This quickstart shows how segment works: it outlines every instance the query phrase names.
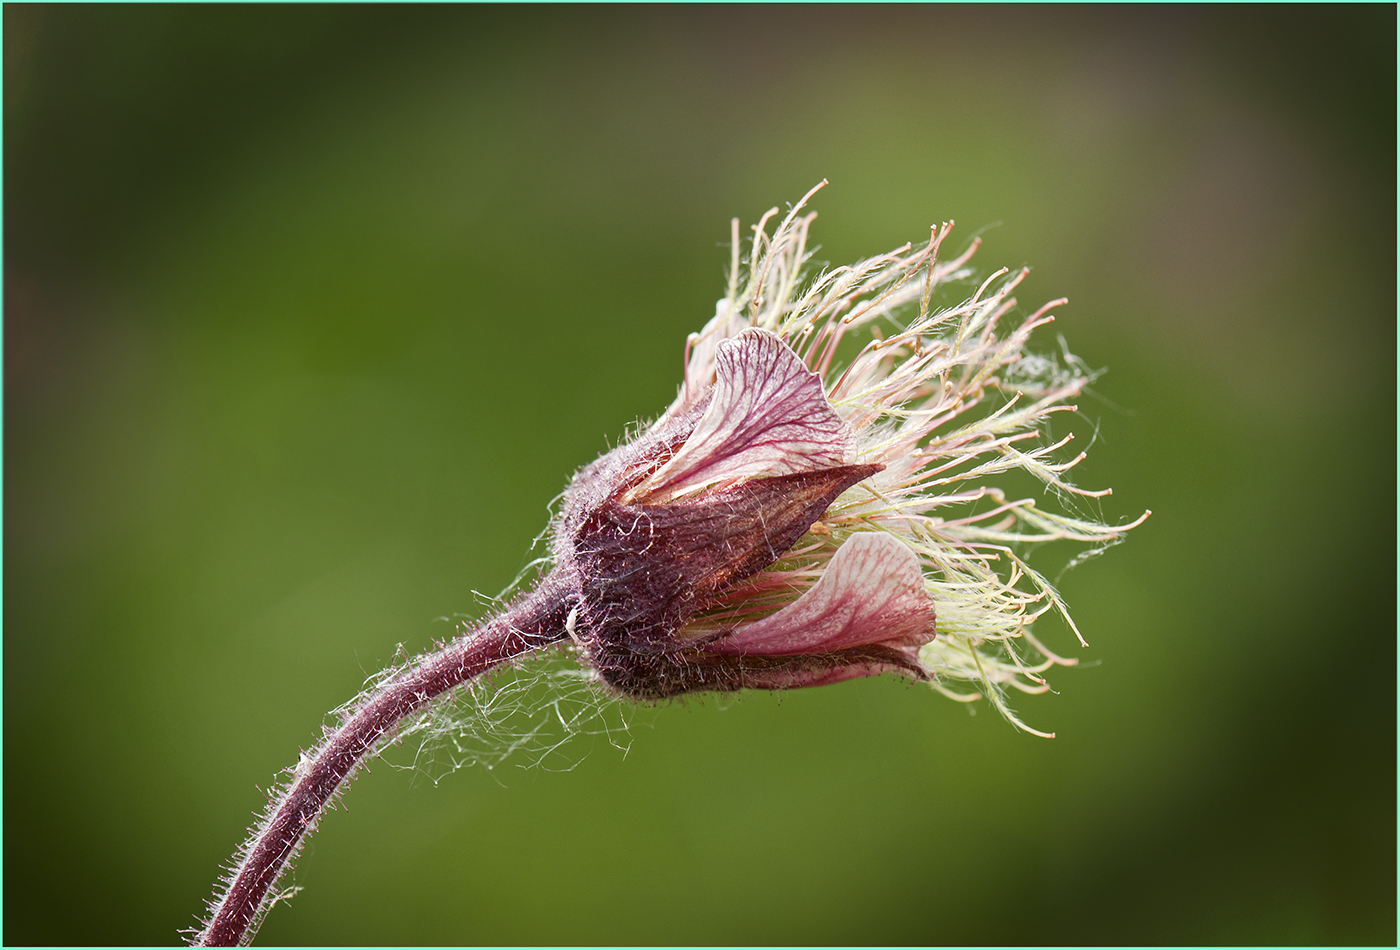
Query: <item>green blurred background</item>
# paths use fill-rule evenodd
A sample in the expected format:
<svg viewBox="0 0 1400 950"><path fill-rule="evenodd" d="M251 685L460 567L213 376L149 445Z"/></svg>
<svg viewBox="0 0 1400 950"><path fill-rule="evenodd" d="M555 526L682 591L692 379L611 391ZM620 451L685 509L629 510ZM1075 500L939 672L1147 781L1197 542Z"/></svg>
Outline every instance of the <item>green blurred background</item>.
<svg viewBox="0 0 1400 950"><path fill-rule="evenodd" d="M4 942L169 944L193 920L270 780L401 643L416 651L515 575L566 476L675 394L685 333L702 325L722 292L730 216L746 221L830 178L815 204L820 258L839 264L926 236L930 223L956 218L955 245L986 227L979 268L1033 263L1024 303L1069 296L1056 328L1103 377L1075 429L1099 434L1079 482L1113 488L1107 518L1155 514L1126 544L1066 575L1061 586L1092 648L1020 712L1060 736L1048 742L893 679L640 709L629 755L581 738L572 771L471 768L434 785L384 767L358 780L297 868L304 893L269 916L260 943L1395 943L1395 7L1251 8L34 6L4 7L5 282Z"/></svg>

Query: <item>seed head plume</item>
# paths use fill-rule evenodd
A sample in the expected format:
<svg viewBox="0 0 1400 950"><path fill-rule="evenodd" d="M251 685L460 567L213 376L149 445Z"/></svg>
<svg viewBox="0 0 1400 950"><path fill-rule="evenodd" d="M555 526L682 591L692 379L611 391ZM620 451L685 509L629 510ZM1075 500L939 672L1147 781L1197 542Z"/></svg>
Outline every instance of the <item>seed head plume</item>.
<svg viewBox="0 0 1400 950"><path fill-rule="evenodd" d="M1073 434L1049 441L1046 423L1056 413L1069 413L1095 375L1066 350L1059 360L1026 351L1034 330L1054 320L1049 311L1067 302L1057 299L1012 322L1017 303L1012 293L1030 271L998 269L955 306L934 308L935 293L972 277L968 262L981 243L977 238L951 259L939 259L953 222L933 227L928 242L804 277L812 255L808 235L816 214L802 211L822 182L766 233L778 210L772 208L754 227L749 257L742 259L738 218L731 222L732 254L728 291L705 328L688 339L685 381L671 413L684 407L714 377L714 355L720 342L751 326L774 332L823 380L831 406L856 436L856 460L885 467L840 496L789 554L729 598L742 610L762 611L777 590L786 598L811 588L844 542L865 531L890 535L915 553L937 614L937 637L920 647L917 656L935 690L962 702L986 697L1016 726L1040 736L1050 735L1025 725L1007 702L1007 689L1039 694L1049 688L1041 674L1056 665L1076 664L1043 646L1031 630L1033 621L1050 610L1060 614L1083 646L1084 641L1057 591L1017 553L1038 543L1061 539L1091 546L1091 552L1116 543L1148 516L1114 527L1090 515L1049 510L1032 498L1010 499L995 481L1019 469L1037 478L1064 508L1111 493L1079 488L1068 477L1085 453L1058 460ZM697 626L735 620L735 605L696 619Z"/></svg>

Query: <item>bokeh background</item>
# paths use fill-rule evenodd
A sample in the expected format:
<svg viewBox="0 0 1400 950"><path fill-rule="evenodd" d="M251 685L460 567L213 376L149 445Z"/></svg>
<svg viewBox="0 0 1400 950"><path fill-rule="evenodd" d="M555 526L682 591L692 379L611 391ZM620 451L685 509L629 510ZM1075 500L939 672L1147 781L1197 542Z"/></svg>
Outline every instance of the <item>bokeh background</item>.
<svg viewBox="0 0 1400 950"><path fill-rule="evenodd" d="M685 333L704 323L723 287L730 216L749 222L825 178L815 236L836 265L925 237L932 222L956 219L955 245L981 231L980 270L1033 263L1023 302L1069 296L1055 328L1089 364L1108 368L1075 428L1095 441L1079 482L1116 489L1102 509L1112 521L1155 512L1128 542L1061 581L1091 648L1020 709L1052 742L893 679L637 709L629 755L583 737L571 748L576 769L470 768L434 784L388 767L359 778L297 869L304 892L270 914L263 944L694 943L1394 943L1396 939L1395 372L1395 8L1373 7L236 7L8 6L4 8L4 942L172 944L194 918L273 777L399 645L418 651L515 575L567 476L673 397ZM1051 570L1071 552L1050 547L1032 561Z"/></svg>

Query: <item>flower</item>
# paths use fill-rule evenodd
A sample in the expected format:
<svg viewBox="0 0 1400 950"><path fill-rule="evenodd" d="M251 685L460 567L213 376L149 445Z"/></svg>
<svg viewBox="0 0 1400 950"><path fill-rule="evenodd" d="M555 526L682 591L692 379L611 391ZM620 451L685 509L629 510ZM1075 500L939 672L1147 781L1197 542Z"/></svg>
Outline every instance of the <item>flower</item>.
<svg viewBox="0 0 1400 950"><path fill-rule="evenodd" d="M1088 544L1096 554L1143 520L1114 528L1092 517L1047 511L1030 498L1011 501L990 479L1017 470L1032 474L1063 500L1105 496L1076 487L1065 476L1084 456L1057 462L1055 454L1073 437L1045 438L1051 416L1068 410L1093 377L1067 350L1063 362L1026 352L1031 331L1052 320L1047 304L1004 333L997 326L1017 305L1010 293L1028 273L997 271L955 307L931 309L934 289L969 278L966 265L979 242L951 261L937 260L952 223L933 229L928 243L823 272L804 284L808 233L815 214L799 215L813 189L768 235L774 208L755 226L750 259L740 263L738 220L734 221L729 289L706 328L688 338L685 375L676 400L658 420L575 475L552 529L553 580L569 593L568 633L603 680L633 698L657 699L694 691L811 686L890 671L921 680L954 699L969 701L986 695L1009 720L1030 732L1006 703L1006 688L1042 693L1049 666L1074 664L1041 645L1030 629L1035 618L1056 609L1079 636L1059 595L1017 552L1025 546L1061 538ZM855 333L867 330L870 338L847 358Z"/></svg>
<svg viewBox="0 0 1400 950"><path fill-rule="evenodd" d="M1066 349L1063 363L1025 350L1032 330L1050 321L1047 304L1003 334L997 324L1016 308L1011 292L1028 273L994 272L961 304L933 311L933 291L971 276L965 265L978 243L950 262L937 260L952 223L934 228L928 243L823 272L804 284L811 214L798 216L813 190L768 234L774 208L755 226L751 256L740 266L738 219L733 220L730 284L710 323L687 340L684 378L676 400L654 424L575 474L551 528L551 569L479 624L465 625L459 636L379 675L339 716L276 791L232 863L192 941L203 946L246 943L269 906L286 893L275 886L325 810L369 754L433 722L435 702L502 665L571 638L601 680L633 699L659 699L696 691L815 686L889 671L927 682L945 695L968 702L985 694L1012 723L1029 731L1006 702L1006 688L1041 693L1049 666L1073 664L1042 646L1030 629L1038 616L1057 609L1079 636L1058 594L1018 553L1024 546L1063 538L1092 545L1071 564L1114 544L1147 516L1121 527L1045 510L1030 498L1011 501L991 480L1016 471L1032 474L1064 502L1105 495L1075 487L1065 476L1084 456L1055 461L1072 436L1051 440L1048 424L1093 378Z"/></svg>

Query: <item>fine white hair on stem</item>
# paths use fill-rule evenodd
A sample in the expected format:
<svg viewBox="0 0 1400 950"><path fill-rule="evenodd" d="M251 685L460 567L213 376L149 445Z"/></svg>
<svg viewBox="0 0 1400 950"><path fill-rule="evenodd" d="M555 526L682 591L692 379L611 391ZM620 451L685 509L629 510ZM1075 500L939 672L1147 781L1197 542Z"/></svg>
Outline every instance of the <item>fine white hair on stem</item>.
<svg viewBox="0 0 1400 950"><path fill-rule="evenodd" d="M595 736L626 755L631 743L631 707L617 696L600 688L593 674L579 665L571 646L561 646L468 683L447 698L428 707L401 728L396 743L412 750L410 763L391 763L425 777L434 784L447 774L476 765L492 770L506 763L549 771L572 771L590 752L574 740Z"/></svg>
<svg viewBox="0 0 1400 950"><path fill-rule="evenodd" d="M1076 400L1096 375L1061 342L1061 354L1028 351L1033 331L1051 322L1060 298L1018 318L1015 291L1030 271L999 269L972 286L969 261L981 242L976 238L950 259L939 259L953 222L932 226L929 240L849 265L810 272L809 230L816 215L803 210L821 182L782 218L774 207L755 224L747 258L740 253L736 218L728 289L711 321L688 341L685 381L671 412L681 412L714 377L717 346L749 326L776 332L822 380L832 405L857 436L860 462L882 463L885 469L844 493L804 540L769 570L757 575L696 627L760 614L778 599L762 595L782 588L788 598L812 586L842 541L859 531L883 531L897 537L919 555L928 592L937 606L938 636L918 651L935 690L962 702L986 697L1015 726L1048 737L1021 720L1008 702L1008 689L1035 694L1050 689L1042 674L1052 666L1076 663L1044 647L1031 630L1035 619L1052 612L1060 616L1082 646L1084 641L1057 589L1024 560L1027 549L1054 540L1087 545L1070 567L1117 543L1150 513L1124 524L1109 525L1087 506L1110 492L1079 487L1070 476L1085 455L1064 453L1074 435L1051 438L1049 422L1060 413L1077 413ZM995 480L1022 472L1036 479L1061 510L1050 510L1035 498L1013 498ZM934 303L959 284L974 288L958 302L939 308Z"/></svg>

